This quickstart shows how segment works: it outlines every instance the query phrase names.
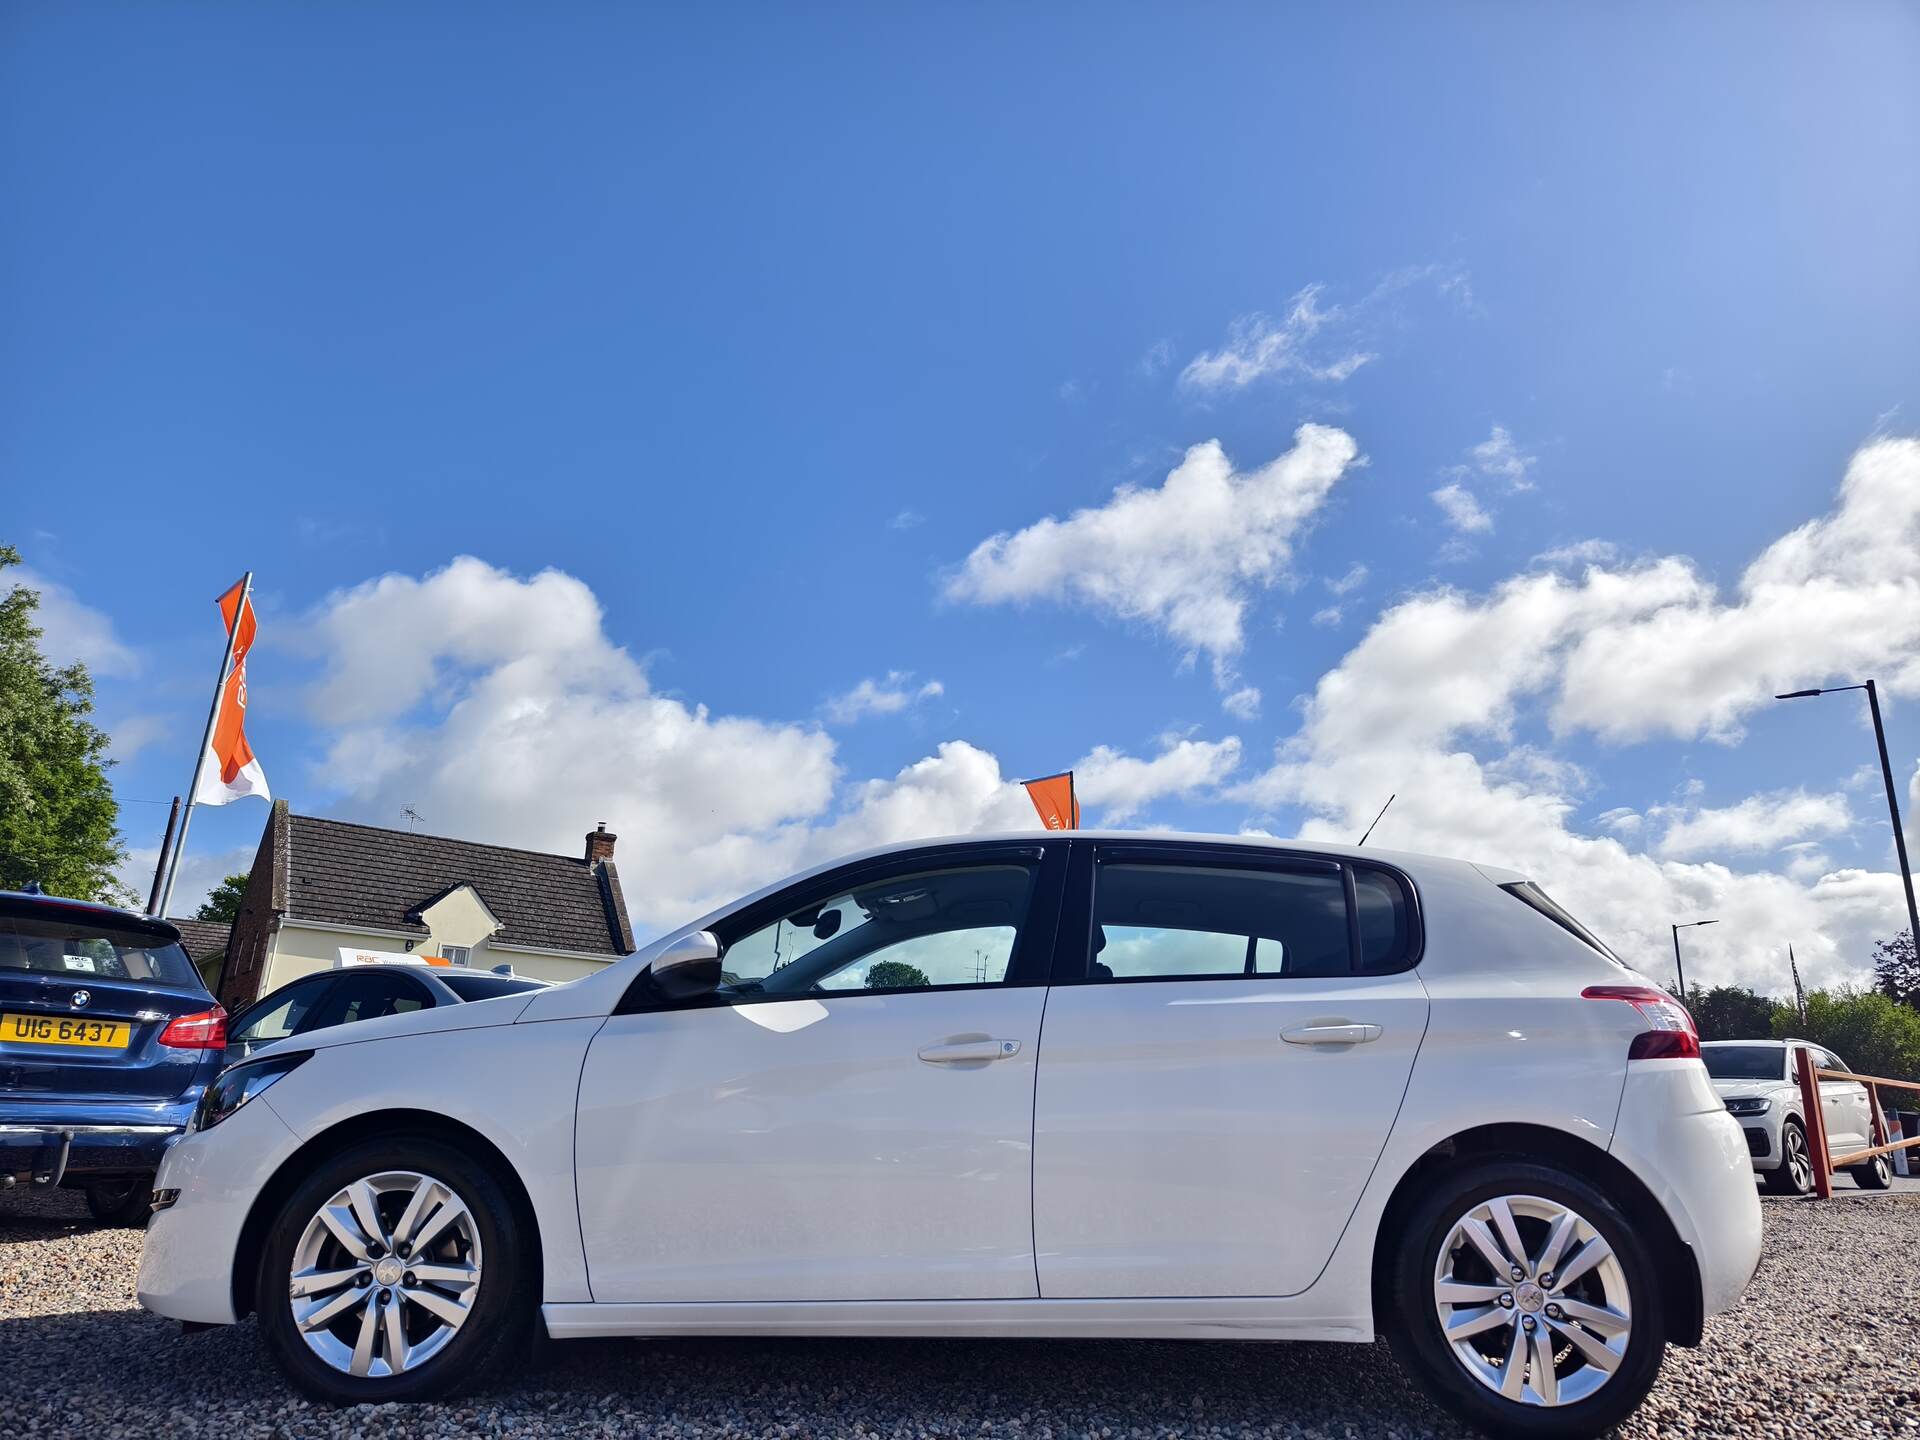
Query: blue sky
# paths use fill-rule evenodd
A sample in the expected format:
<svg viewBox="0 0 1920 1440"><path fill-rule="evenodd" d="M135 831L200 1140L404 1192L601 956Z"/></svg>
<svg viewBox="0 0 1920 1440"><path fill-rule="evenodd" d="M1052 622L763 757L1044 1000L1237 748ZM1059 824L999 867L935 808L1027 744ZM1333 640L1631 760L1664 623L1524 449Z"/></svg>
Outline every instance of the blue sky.
<svg viewBox="0 0 1920 1440"><path fill-rule="evenodd" d="M1699 942L1707 973L1778 985L1789 938L1818 975L1854 974L1900 914L1870 745L1848 700L1763 706L1766 685L1882 674L1903 782L1920 756L1912 539L1920 425L1920 21L1910 8L1225 7L734 8L12 5L0 25L0 482L9 539L47 593L52 639L93 660L130 803L184 789L220 642L212 597L251 566L263 619L250 732L275 790L301 807L391 824L413 802L438 829L561 846L602 817L620 829L628 886L656 925L838 844L1011 818L1005 781L1093 759L1090 820L1334 835L1402 789L1379 842L1480 854L1540 872L1651 966L1673 917L1723 911ZM1114 488L1157 492L1190 448L1212 440L1235 469L1217 526L1177 503L1130 529ZM1068 570L969 566L976 545L1083 509ZM1358 454L1312 499L1268 471L1306 423L1341 431ZM252 801L196 818L193 884L252 846L264 812ZM1162 584L1176 604L1237 608L1237 638L1208 645L1139 596ZM1264 484L1304 512L1295 523L1248 525ZM129 843L152 849L164 807L127 804ZM1778 550L1799 526L1833 526L1815 561ZM1851 459L1878 448L1851 510L1837 497ZM1816 596L1805 608L1766 601L1766 575Z"/></svg>

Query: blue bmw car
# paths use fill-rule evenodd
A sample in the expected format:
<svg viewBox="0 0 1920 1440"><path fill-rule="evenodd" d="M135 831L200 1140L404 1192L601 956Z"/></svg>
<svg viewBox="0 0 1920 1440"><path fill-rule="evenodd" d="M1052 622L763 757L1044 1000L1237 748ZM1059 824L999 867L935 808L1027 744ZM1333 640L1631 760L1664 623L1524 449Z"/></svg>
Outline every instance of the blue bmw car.
<svg viewBox="0 0 1920 1440"><path fill-rule="evenodd" d="M210 995L172 925L106 906L33 894L0 892L0 1188L28 1185L84 1188L93 1216L105 1223L142 1225L149 1214L152 1178L167 1141L184 1129L204 1088L222 1066L227 1014Z"/></svg>

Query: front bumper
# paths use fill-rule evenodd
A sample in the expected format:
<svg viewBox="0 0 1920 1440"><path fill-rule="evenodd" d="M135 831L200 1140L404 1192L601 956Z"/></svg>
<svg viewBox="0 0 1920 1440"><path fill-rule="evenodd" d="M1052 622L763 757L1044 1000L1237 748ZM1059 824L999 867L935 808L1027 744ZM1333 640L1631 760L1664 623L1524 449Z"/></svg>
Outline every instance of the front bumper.
<svg viewBox="0 0 1920 1440"><path fill-rule="evenodd" d="M167 1149L155 1188L178 1192L172 1202L154 1213L147 1227L137 1284L138 1301L147 1309L165 1317L200 1324L231 1324L240 1318L234 1302L234 1274L242 1233L260 1190L298 1148L300 1139L274 1114L263 1095L250 1101L213 1129L189 1134Z"/></svg>

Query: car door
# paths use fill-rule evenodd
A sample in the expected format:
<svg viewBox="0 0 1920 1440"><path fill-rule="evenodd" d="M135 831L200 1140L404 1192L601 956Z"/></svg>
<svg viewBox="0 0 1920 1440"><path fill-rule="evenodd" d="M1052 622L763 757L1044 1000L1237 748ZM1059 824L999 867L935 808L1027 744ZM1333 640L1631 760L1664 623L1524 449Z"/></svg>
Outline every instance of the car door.
<svg viewBox="0 0 1920 1440"><path fill-rule="evenodd" d="M1033 1297L1036 1293L1031 1224L1031 1140L1035 1057L1066 858L1064 843L959 847L853 867L780 892L713 926L725 949L721 990L692 1003L666 1003L642 981L591 1042L581 1081L575 1144L581 1226L595 1301L799 1301Z"/></svg>
<svg viewBox="0 0 1920 1440"><path fill-rule="evenodd" d="M1144 842L1078 843L1045 1022L1036 1098L1034 1224L1040 1291L1044 1298L1289 1295L1307 1288L1326 1264L1383 1147L1406 1088L1428 1014L1427 996L1410 968L1419 953L1417 896L1398 872L1249 848L1160 847Z"/></svg>
<svg viewBox="0 0 1920 1440"><path fill-rule="evenodd" d="M1822 1078L1819 1083L1830 1155L1846 1155L1868 1147L1871 1143L1870 1107L1866 1088L1858 1082ZM1812 1051L1815 1066L1821 1070L1846 1071L1849 1067L1831 1052L1815 1046Z"/></svg>

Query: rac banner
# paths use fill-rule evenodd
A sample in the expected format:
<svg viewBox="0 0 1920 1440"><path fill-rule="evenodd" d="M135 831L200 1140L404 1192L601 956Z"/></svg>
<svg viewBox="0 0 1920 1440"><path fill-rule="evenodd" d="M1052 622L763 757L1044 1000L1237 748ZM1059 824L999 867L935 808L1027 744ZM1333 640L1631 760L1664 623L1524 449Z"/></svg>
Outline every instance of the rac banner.
<svg viewBox="0 0 1920 1440"><path fill-rule="evenodd" d="M1047 830L1078 829L1080 821L1078 802L1075 797L1072 771L1024 782L1025 788Z"/></svg>
<svg viewBox="0 0 1920 1440"><path fill-rule="evenodd" d="M250 795L271 799L264 773L244 734L244 722L248 701L247 662L257 627L250 596L246 594L245 582L236 583L218 602L233 640L232 660L208 739L208 750L193 801L206 805L222 805Z"/></svg>

